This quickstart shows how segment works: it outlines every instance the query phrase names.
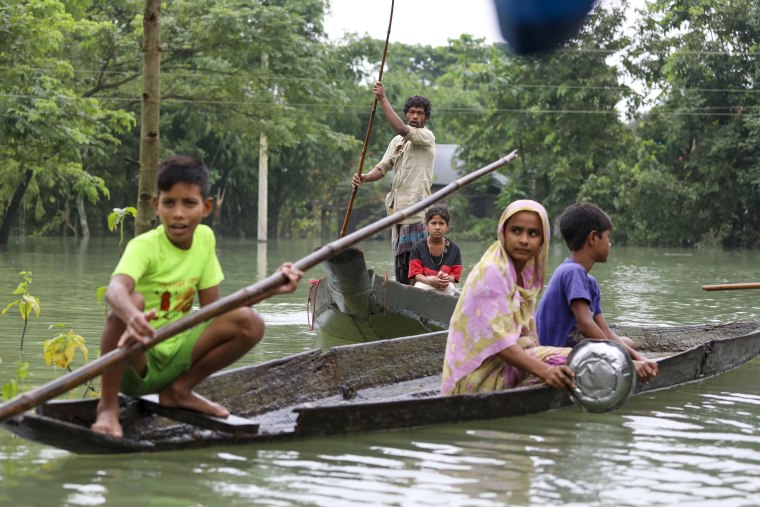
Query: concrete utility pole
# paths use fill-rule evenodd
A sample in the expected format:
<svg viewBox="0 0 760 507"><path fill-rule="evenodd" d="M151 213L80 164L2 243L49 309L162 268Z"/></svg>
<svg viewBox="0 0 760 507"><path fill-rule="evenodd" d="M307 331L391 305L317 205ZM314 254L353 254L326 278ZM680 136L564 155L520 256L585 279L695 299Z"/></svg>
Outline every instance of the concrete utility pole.
<svg viewBox="0 0 760 507"><path fill-rule="evenodd" d="M261 132L259 142L259 157L258 198L258 217L257 238L259 242L267 242L268 212L268 141L266 133ZM262 67L268 68L268 53L264 52L261 57Z"/></svg>
<svg viewBox="0 0 760 507"><path fill-rule="evenodd" d="M156 192L155 181L159 150L160 83L160 42L161 0L144 0L143 71L141 113L140 165L138 187L137 215L135 225L135 235L139 235L153 228L155 214L150 201Z"/></svg>
<svg viewBox="0 0 760 507"><path fill-rule="evenodd" d="M258 181L259 185L258 192L258 219L257 238L259 242L267 242L268 210L268 142L266 133L261 133L259 143L259 176Z"/></svg>

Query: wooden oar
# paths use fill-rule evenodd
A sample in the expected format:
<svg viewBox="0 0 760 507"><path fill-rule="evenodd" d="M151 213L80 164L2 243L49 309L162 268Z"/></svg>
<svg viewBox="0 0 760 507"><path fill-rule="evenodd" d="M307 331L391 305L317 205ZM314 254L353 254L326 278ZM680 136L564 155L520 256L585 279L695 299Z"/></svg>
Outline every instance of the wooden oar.
<svg viewBox="0 0 760 507"><path fill-rule="evenodd" d="M265 298L268 292L287 282L287 278L281 272L276 272L267 278L240 290L200 309L194 313L158 329L153 340L146 345L135 343L129 347L115 349L76 370L26 393L21 394L0 406L0 421L30 409L56 396L72 389L99 375L112 366L126 361L139 352L146 350L180 332L238 307L249 306ZM321 247L293 264L304 272L360 241L423 210L462 187L508 163L517 157L516 150L504 157L465 176L460 178L416 204Z"/></svg>
<svg viewBox="0 0 760 507"><path fill-rule="evenodd" d="M357 172L357 176L361 176L366 153L375 116L378 102L377 98L375 97L372 108L365 137L364 143ZM383 72L386 59L387 52L392 22L393 16L393 12L395 0L391 0L391 9L384 49L380 67L378 81L382 81ZM358 188L353 186L351 196L348 204L346 213L339 237L345 237L350 216L357 192Z"/></svg>
<svg viewBox="0 0 760 507"><path fill-rule="evenodd" d="M702 286L703 290L709 291L726 290L758 289L760 289L760 283L728 283L730 284L706 285Z"/></svg>

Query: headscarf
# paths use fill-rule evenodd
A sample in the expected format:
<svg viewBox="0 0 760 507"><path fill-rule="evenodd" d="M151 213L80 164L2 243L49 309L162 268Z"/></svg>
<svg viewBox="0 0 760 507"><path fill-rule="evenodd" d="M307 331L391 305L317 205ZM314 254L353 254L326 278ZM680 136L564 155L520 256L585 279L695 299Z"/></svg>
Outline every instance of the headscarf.
<svg viewBox="0 0 760 507"><path fill-rule="evenodd" d="M517 384L525 374L494 355L515 343L525 348L538 345L535 318L536 300L543 287L547 264L550 234L548 216L542 205L532 200L519 200L510 204L503 213L498 224L498 240L490 246L468 276L450 322L442 379L442 395L496 390ZM505 250L506 224L510 217L521 211L532 211L540 216L543 227L543 243L539 255L529 260L522 271L523 288L517 284L517 273L512 260Z"/></svg>

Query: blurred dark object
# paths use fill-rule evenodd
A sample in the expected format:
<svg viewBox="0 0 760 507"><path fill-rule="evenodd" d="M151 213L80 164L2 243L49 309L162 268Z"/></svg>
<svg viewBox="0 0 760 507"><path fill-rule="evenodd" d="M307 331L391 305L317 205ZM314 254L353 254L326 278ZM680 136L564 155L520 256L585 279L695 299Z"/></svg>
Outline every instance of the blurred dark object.
<svg viewBox="0 0 760 507"><path fill-rule="evenodd" d="M513 50L518 54L525 55L548 51L555 49L564 43L576 33L582 24L585 17L596 4L596 0L494 0L500 27L502 35Z"/></svg>

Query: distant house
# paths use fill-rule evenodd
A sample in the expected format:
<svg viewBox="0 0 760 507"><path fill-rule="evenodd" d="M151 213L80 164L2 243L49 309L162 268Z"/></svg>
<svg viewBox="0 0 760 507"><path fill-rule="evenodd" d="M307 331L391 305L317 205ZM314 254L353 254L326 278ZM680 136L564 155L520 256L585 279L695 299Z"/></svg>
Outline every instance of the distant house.
<svg viewBox="0 0 760 507"><path fill-rule="evenodd" d="M508 177L495 172L491 174L486 191L475 191L470 187L465 187L457 191L459 195L469 200L468 212L477 217L483 217L499 213L494 203L501 189L508 182ZM460 177L460 170L465 171L462 161L454 155L459 145L453 144L436 144L436 150L434 166L434 174L432 188L432 192L436 192Z"/></svg>

